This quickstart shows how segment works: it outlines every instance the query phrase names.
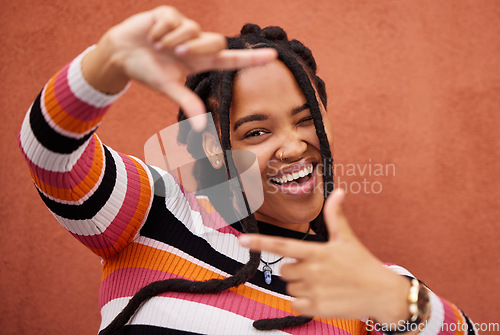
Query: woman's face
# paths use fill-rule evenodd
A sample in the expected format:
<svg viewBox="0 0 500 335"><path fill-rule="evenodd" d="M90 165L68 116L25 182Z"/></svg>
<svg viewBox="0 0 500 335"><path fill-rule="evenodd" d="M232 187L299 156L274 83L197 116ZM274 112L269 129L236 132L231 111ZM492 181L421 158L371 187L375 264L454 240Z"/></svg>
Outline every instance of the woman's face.
<svg viewBox="0 0 500 335"><path fill-rule="evenodd" d="M251 151L256 155L261 175L264 194L264 203L255 214L256 219L292 230L306 231L309 223L320 213L323 203L322 163L319 144L312 118L306 99L289 69L280 60L267 65L243 70L239 72L234 84L230 123L232 149ZM329 140L331 140L330 122L321 104L323 119ZM283 161L279 159L282 152Z"/></svg>

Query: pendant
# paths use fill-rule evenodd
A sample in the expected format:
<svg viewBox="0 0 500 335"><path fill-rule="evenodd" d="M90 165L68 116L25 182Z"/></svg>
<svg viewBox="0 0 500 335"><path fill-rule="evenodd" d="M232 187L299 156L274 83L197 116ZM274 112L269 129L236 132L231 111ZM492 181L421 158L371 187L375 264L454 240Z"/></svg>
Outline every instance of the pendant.
<svg viewBox="0 0 500 335"><path fill-rule="evenodd" d="M263 268L264 274L264 278L267 285L271 284L272 280L272 276L271 278L272 273L272 269L266 264Z"/></svg>

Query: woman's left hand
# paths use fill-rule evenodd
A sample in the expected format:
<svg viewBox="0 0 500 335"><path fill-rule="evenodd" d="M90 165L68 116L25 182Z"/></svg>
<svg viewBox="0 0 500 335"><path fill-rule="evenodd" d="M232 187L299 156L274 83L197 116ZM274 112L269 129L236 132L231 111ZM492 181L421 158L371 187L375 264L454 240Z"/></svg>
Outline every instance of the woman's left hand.
<svg viewBox="0 0 500 335"><path fill-rule="evenodd" d="M337 190L326 201L323 213L330 237L327 243L302 241L286 238L247 234L240 237L240 244L253 250L270 252L287 257L296 258L296 262L283 265L281 269L281 278L287 282L287 292L296 298L292 304L293 308L302 315L322 317L350 318L371 317L382 323L396 323L409 317L407 297L410 285L408 280L388 269L359 241L351 229L340 207L344 197L343 191Z"/></svg>

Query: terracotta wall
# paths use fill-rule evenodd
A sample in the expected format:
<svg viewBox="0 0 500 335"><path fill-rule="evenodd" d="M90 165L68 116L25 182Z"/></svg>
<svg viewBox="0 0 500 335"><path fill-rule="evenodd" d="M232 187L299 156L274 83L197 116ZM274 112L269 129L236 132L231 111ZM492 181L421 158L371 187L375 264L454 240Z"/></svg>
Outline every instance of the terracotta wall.
<svg viewBox="0 0 500 335"><path fill-rule="evenodd" d="M346 211L355 230L370 249L383 260L406 266L442 296L457 303L477 322L499 322L500 280L498 229L500 186L498 179L500 88L500 2L493 0L417 0L313 1L223 0L201 1L176 0L170 2L207 29L234 35L245 22L285 26L290 35L302 40L314 50L321 74L328 86L329 108L336 133L335 153L340 182L348 191ZM134 13L161 5L162 1L97 1L56 0L38 1L18 0L1 2L0 105L2 116L0 218L1 216L0 321L2 334L96 334L99 322L97 296L100 278L100 261L75 241L51 216L38 197L15 141L25 112L48 77L98 38L107 28ZM143 157L143 145L152 134L173 122L175 106L160 96L134 84L127 95L117 103L101 127L100 135L106 143L124 152ZM379 176L381 166L388 169Z"/></svg>

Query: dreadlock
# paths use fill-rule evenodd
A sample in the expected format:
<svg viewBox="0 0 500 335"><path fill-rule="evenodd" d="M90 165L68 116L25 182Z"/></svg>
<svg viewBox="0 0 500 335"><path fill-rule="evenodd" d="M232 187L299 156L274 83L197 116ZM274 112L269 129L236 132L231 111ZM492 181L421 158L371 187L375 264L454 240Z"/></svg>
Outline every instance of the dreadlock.
<svg viewBox="0 0 500 335"><path fill-rule="evenodd" d="M323 123L318 97L326 109L327 99L325 85L322 79L316 75L317 66L311 51L298 40L288 40L287 34L282 28L273 26L261 29L257 24L245 24L241 30L239 37L227 38L228 49L241 49L274 48L278 53L278 59L290 70L304 95L310 109L320 146L320 151L323 161L324 198L333 190L332 155ZM250 251L249 261L232 276L224 279L212 279L205 281L193 281L181 279L172 279L157 281L145 286L134 295L126 306L108 326L98 334L102 335L117 334L146 300L165 292L218 293L246 282L255 274L260 263L260 252ZM198 95L204 103L206 110L212 114L215 123L219 125L221 146L223 151L227 175L237 176L235 165L231 156L230 125L230 109L232 98L234 81L238 71L212 71L189 76L185 84ZM300 316L290 316L283 318L256 320L253 325L256 329L265 330L282 329L302 325L312 320L312 318ZM194 157L201 149L202 135L180 126L178 141L187 145L188 150ZM240 221L245 233L258 233L257 223L254 214L250 215ZM311 222L312 229L328 238L328 234L321 214ZM178 121L187 120L181 108L178 114ZM247 199L243 196L249 214ZM203 171L203 167L198 167L197 171ZM205 161L198 164L210 164ZM202 183L204 176L199 176Z"/></svg>

